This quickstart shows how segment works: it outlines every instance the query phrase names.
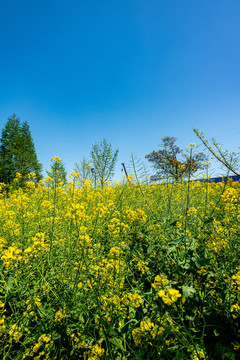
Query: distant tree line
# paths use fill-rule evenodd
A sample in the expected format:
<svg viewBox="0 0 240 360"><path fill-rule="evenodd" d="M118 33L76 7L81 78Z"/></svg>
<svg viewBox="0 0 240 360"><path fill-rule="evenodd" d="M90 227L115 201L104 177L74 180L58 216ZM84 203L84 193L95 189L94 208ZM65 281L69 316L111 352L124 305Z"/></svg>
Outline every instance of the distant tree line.
<svg viewBox="0 0 240 360"><path fill-rule="evenodd" d="M22 123L17 116L14 114L9 117L1 133L0 144L0 182L10 185L17 177L19 186L23 186L29 178L30 174L34 173L35 183L42 179L42 164L38 161L36 152L28 123L26 121ZM112 146L104 137L100 142L93 144L89 160L85 157L81 160L79 164L75 164L75 171L78 175L78 178L84 182L88 179L100 184L103 188L107 181L111 181L114 175L118 154L118 150L113 150ZM53 181L56 184L61 182L64 186L67 182L67 173L64 164L60 158L56 156L51 158L51 167L47 174Z"/></svg>
<svg viewBox="0 0 240 360"><path fill-rule="evenodd" d="M0 143L0 182L10 185L17 176L19 186L23 186L31 176L30 174L35 173L34 180L36 182L42 179L42 164L38 161L35 148L28 123L25 121L23 122L14 114L9 118L1 132ZM151 181L156 181L170 179L174 181L192 177L197 171L203 169L207 159L207 157L201 152L196 153L194 143L184 149L180 149L176 144L176 137L165 136L161 140L159 148L144 156L153 166L155 172L151 177ZM75 163L74 172L83 185L85 181L90 180L104 187L107 182L112 180L114 175L119 150L114 150L109 142L104 138L92 145L89 158L83 157L79 163ZM218 144L214 140L213 143L218 154L213 149L198 130L194 129L195 134L198 136L205 146L215 158L220 159L221 163L238 175L233 168L234 160L237 158L226 152L222 152ZM67 183L67 173L64 164L59 157L54 156L51 160L51 170L47 171L47 175L56 182Z"/></svg>

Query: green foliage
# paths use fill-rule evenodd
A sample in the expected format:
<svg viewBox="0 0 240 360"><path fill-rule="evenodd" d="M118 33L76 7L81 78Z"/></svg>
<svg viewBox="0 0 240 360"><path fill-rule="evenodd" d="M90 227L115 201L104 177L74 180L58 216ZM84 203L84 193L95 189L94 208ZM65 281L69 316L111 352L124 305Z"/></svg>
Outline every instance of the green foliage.
<svg viewBox="0 0 240 360"><path fill-rule="evenodd" d="M156 181L161 179L165 179L169 178L173 180L178 181L185 177L191 177L194 173L203 168L204 161L206 161L206 157L203 153L199 153L195 154L192 151L188 153L182 149L175 145L176 139L177 138L173 137L166 136L162 138L161 149L157 151L153 151L145 156L157 171L151 178L151 180ZM193 148L194 144L191 144L190 148Z"/></svg>
<svg viewBox="0 0 240 360"><path fill-rule="evenodd" d="M92 165L94 166L93 170L96 181L99 181L102 188L103 188L106 183L106 182L111 180L114 174L115 167L117 160L118 154L118 150L113 151L112 146L104 137L103 139L101 139L99 143L94 144L92 147L91 153L91 157Z"/></svg>
<svg viewBox="0 0 240 360"><path fill-rule="evenodd" d="M53 180L55 185L59 184L61 181L64 186L67 182L67 173L65 169L65 165L59 157L56 156L51 158L51 169L50 171L46 171L49 177L50 176Z"/></svg>
<svg viewBox="0 0 240 360"><path fill-rule="evenodd" d="M18 184L23 185L27 180L30 173L36 173L36 181L39 181L42 177L41 173L42 169L42 165L38 162L36 153L31 134L28 123L26 122L21 123L19 118L13 115L7 119L8 120L5 126L2 130L0 142L0 182L5 182L3 183L9 184L13 181L17 173L21 173L21 179Z"/></svg>
<svg viewBox="0 0 240 360"><path fill-rule="evenodd" d="M6 199L3 192L0 193L0 275L0 358L7 360L19 359L128 360L132 359L187 360L238 360L240 356L240 246L239 213L240 186L239 182L213 183L191 182L187 184L178 182L143 185L126 183L94 189L93 185L86 181L81 189L77 189L73 180L65 188L45 186L52 182L48 178L36 188L14 190Z"/></svg>

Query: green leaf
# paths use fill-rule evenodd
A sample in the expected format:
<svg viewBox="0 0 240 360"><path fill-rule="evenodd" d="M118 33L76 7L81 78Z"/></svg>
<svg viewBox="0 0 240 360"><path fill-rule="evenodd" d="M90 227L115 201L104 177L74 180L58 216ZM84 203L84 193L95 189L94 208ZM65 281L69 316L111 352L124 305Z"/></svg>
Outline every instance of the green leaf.
<svg viewBox="0 0 240 360"><path fill-rule="evenodd" d="M116 338L111 338L109 341L119 349L124 352L126 351L120 341Z"/></svg>
<svg viewBox="0 0 240 360"><path fill-rule="evenodd" d="M132 319L134 319L136 314L136 309L134 307L130 306L129 307L129 317Z"/></svg>
<svg viewBox="0 0 240 360"><path fill-rule="evenodd" d="M187 286L183 285L182 288L182 290L184 298L188 298L188 297L192 298L194 295L196 291L193 287L189 286Z"/></svg>
<svg viewBox="0 0 240 360"><path fill-rule="evenodd" d="M9 290L11 290L13 287L13 283L14 285L13 280L12 276L9 276L7 284Z"/></svg>

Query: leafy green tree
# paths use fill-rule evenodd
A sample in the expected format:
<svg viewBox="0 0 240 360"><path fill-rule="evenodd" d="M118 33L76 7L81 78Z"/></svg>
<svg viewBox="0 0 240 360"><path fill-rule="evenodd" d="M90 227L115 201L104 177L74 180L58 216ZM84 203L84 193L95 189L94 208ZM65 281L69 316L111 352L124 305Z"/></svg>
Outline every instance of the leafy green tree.
<svg viewBox="0 0 240 360"><path fill-rule="evenodd" d="M175 145L176 138L167 136L162 138L162 142L160 146L160 150L151 152L145 156L153 165L156 172L151 178L152 181L156 181L161 179L170 178L173 180L178 181L183 178L187 177L191 177L194 173L203 168L204 163L207 159L205 155L201 153L194 154L192 150L193 150L193 146L191 146L191 150L188 154Z"/></svg>
<svg viewBox="0 0 240 360"><path fill-rule="evenodd" d="M9 117L7 122L2 130L1 134L0 143L0 182L5 182L3 183L9 184L13 181L17 173L21 174L21 186L25 183L30 173L36 173L36 181L39 181L42 177L41 170L42 172L42 166L38 161L33 141L29 127L28 123L26 121L21 123L19 118L14 114Z"/></svg>
<svg viewBox="0 0 240 360"><path fill-rule="evenodd" d="M50 171L46 171L48 176L52 178L54 182L55 185L57 185L61 182L62 182L64 186L67 182L67 173L65 167L65 165L59 157L56 156L51 158L51 169Z"/></svg>
<svg viewBox="0 0 240 360"><path fill-rule="evenodd" d="M111 180L114 174L115 166L117 161L118 153L118 149L114 151L113 152L112 145L104 138L102 139L101 139L99 143L95 143L92 147L91 154L91 164L92 162L93 167L92 171L94 175L95 181L99 181L102 188L103 188L106 182Z"/></svg>

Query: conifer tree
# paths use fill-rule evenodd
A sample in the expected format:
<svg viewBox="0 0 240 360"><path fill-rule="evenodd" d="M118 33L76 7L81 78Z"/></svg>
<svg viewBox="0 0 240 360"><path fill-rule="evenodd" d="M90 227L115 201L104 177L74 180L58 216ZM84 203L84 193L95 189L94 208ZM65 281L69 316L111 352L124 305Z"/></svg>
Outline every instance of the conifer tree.
<svg viewBox="0 0 240 360"><path fill-rule="evenodd" d="M42 167L37 158L36 152L28 123L26 122L21 123L19 118L14 114L9 117L7 122L2 130L1 134L0 143L0 182L5 182L3 183L9 184L13 181L17 173L21 173L21 186L26 182L29 173L34 172L36 175L36 181L39 181L42 177L41 173Z"/></svg>

